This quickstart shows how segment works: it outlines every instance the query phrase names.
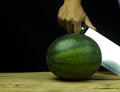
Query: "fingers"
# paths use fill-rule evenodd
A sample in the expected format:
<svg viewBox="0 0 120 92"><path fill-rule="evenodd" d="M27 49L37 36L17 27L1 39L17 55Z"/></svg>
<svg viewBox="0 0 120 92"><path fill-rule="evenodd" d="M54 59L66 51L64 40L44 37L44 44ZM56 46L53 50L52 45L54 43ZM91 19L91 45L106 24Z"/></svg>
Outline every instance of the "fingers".
<svg viewBox="0 0 120 92"><path fill-rule="evenodd" d="M68 33L73 33L74 29L73 23L68 21L66 23L66 29Z"/></svg>
<svg viewBox="0 0 120 92"><path fill-rule="evenodd" d="M58 20L59 25L63 27L65 31L66 29L68 33L73 33L74 31L74 26L72 22L70 21L65 20L61 20L59 17Z"/></svg>
<svg viewBox="0 0 120 92"><path fill-rule="evenodd" d="M82 26L80 22L78 23L74 23L74 32L75 34L79 34L81 30Z"/></svg>
<svg viewBox="0 0 120 92"><path fill-rule="evenodd" d="M65 20L61 20L58 16L58 21L59 25L63 27L64 30L66 30L66 24Z"/></svg>
<svg viewBox="0 0 120 92"><path fill-rule="evenodd" d="M89 27L95 30L96 30L96 29L91 22L87 15L85 14L83 18L82 19L77 21L67 20L63 18L63 19L58 17L58 21L59 25L63 27L65 31L66 30L68 33L72 33L79 34L82 28L82 24L83 22Z"/></svg>
<svg viewBox="0 0 120 92"><path fill-rule="evenodd" d="M63 20L58 19L58 21L59 25L63 27L64 29L65 30L69 33L73 33L77 34L80 33L82 26L81 22L75 22Z"/></svg>
<svg viewBox="0 0 120 92"><path fill-rule="evenodd" d="M85 24L89 27L95 30L96 30L96 29L91 22L87 15L86 14L84 21Z"/></svg>
<svg viewBox="0 0 120 92"><path fill-rule="evenodd" d="M95 30L97 29L93 26L93 25L89 19L87 15L86 16L82 22L81 21L77 22L75 22L63 20L58 19L59 26L60 24L64 29L65 30L69 33L72 33L79 34L82 28L82 24L83 22L89 27Z"/></svg>

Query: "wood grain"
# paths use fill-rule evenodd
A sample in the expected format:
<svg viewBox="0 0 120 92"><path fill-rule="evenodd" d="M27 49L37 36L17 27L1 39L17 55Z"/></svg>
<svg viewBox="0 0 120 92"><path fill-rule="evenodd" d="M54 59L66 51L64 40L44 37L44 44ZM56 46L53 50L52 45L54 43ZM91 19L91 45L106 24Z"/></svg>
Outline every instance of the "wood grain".
<svg viewBox="0 0 120 92"><path fill-rule="evenodd" d="M31 72L27 73L23 72L25 73L0 73L0 92L91 92L116 92L120 91L120 76L115 75L109 72L100 72L96 73L92 76L90 80L82 81L64 81L57 79L57 77L53 74L50 72Z"/></svg>

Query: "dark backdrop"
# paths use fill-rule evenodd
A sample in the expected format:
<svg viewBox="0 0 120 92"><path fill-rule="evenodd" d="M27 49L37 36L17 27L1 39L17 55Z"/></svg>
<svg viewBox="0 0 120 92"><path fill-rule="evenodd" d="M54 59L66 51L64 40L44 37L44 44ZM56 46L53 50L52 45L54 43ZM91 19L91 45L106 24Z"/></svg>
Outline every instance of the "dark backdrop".
<svg viewBox="0 0 120 92"><path fill-rule="evenodd" d="M17 1L13 2L13 1L6 2L2 2L0 8L2 15L0 15L0 44L0 71L3 72L7 72L36 71L47 71L46 58L46 53L47 49L51 42L57 38L58 37L66 33L58 24L57 21L57 13L59 8L62 4L64 0L43 0L35 1L31 0L33 1ZM120 29L119 26L120 26L119 19L119 9L118 5L117 0L110 0L107 2L108 0L83 0L83 6L90 18L94 25L99 29L98 31L116 43L120 45L119 34Z"/></svg>

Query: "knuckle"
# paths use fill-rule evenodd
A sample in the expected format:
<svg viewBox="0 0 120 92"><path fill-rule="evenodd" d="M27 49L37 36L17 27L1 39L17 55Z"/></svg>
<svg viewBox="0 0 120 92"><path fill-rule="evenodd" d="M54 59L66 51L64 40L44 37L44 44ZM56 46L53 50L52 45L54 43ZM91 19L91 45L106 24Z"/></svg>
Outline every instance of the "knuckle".
<svg viewBox="0 0 120 92"><path fill-rule="evenodd" d="M76 18L73 19L74 23L79 23L80 21L80 19Z"/></svg>

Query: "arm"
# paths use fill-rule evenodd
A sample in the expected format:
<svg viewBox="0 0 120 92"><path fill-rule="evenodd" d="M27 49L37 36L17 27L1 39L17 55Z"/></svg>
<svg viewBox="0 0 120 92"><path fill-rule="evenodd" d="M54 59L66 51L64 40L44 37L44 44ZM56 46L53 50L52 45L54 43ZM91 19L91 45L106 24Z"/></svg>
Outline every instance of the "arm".
<svg viewBox="0 0 120 92"><path fill-rule="evenodd" d="M66 30L67 30L68 33L80 33L81 29L81 23L83 22L88 26L94 29L95 29L95 28L90 21L88 17L82 7L81 2L83 0L64 0L64 2L62 6L60 8L58 14L58 21L61 26Z"/></svg>

